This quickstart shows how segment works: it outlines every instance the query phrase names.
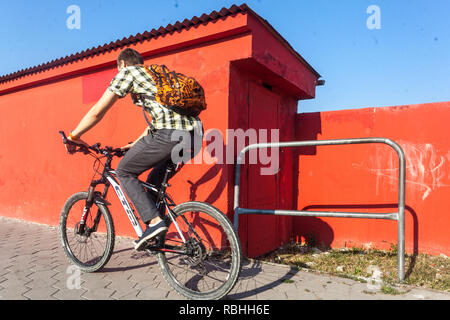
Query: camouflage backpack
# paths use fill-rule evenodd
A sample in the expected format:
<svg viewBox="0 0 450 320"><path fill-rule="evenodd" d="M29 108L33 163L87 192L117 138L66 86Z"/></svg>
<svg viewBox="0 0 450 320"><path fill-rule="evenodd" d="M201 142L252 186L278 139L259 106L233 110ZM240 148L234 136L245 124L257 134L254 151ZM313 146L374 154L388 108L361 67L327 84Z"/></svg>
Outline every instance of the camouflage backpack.
<svg viewBox="0 0 450 320"><path fill-rule="evenodd" d="M202 87L194 78L186 76L183 74L171 71L164 65L159 65L153 64L145 67L146 72L151 76L155 83L157 88L156 101L180 114L192 116L198 116L200 112L206 109L206 104L204 91Z"/></svg>

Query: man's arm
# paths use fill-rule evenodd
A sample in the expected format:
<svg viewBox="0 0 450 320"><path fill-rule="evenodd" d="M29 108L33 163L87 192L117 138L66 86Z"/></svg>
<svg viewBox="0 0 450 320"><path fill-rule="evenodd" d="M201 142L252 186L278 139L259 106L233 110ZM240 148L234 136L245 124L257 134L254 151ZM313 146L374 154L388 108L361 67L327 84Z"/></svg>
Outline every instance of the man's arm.
<svg viewBox="0 0 450 320"><path fill-rule="evenodd" d="M76 128L71 132L71 137L77 140L85 133L93 127L101 120L108 110L112 107L119 97L115 94L109 90L106 90L102 97L99 100L88 112L82 119Z"/></svg>

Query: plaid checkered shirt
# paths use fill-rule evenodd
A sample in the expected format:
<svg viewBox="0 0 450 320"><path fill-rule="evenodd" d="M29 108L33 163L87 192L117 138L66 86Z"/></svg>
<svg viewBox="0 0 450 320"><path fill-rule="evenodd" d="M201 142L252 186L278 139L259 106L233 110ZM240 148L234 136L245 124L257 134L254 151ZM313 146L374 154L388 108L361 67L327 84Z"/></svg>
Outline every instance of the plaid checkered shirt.
<svg viewBox="0 0 450 320"><path fill-rule="evenodd" d="M157 129L174 129L190 131L200 127L200 132L203 132L201 120L197 117L182 115L171 110L157 102L155 97L157 90L153 79L148 75L143 66L128 66L121 69L111 82L108 89L123 99L130 92L134 104L145 108L149 112L152 119L152 125ZM142 93L145 97L143 101L136 96Z"/></svg>

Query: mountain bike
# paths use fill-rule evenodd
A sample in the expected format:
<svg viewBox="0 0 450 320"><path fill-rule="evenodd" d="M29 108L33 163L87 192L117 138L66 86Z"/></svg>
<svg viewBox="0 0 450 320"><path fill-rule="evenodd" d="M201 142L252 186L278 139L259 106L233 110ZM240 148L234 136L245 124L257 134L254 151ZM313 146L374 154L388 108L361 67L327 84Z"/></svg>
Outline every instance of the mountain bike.
<svg viewBox="0 0 450 320"><path fill-rule="evenodd" d="M175 291L189 299L220 299L230 292L236 283L240 274L242 257L240 241L229 219L218 209L207 203L196 201L190 201L176 205L165 189L170 186L167 181L171 174L180 168L180 164L168 163L163 181L159 187L146 182L140 181L145 190L155 199L161 216L168 227L167 232L146 243L144 249L148 254L156 255L159 267L165 279ZM60 216L59 229L63 249L70 262L78 267L84 272L94 272L102 268L109 260L114 250L115 232L113 220L109 210L111 203L106 200L109 188L113 188L138 237L142 235L143 231L133 208L122 190L111 163L114 157L122 157L126 151L108 146L101 148L100 142L90 146L77 144L67 139L64 132L60 131L64 144L70 144L75 147L70 153L80 152L93 157L95 174L87 191L78 192L69 197L65 203ZM103 191L94 190L99 186L103 186ZM101 178L94 179L97 173Z"/></svg>

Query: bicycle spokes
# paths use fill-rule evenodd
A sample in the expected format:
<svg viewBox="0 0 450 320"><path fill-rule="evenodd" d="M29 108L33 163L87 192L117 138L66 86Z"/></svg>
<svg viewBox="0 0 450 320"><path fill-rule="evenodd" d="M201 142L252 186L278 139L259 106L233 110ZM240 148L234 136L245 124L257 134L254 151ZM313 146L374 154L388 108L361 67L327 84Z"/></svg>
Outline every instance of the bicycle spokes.
<svg viewBox="0 0 450 320"><path fill-rule="evenodd" d="M227 282L231 268L233 258L231 254L231 247L224 230L219 222L209 215L199 211L191 211L178 216L176 220L178 228L172 222L166 235L165 244L177 246L183 253L182 255L171 252L164 252L168 267L177 282L181 283L192 291L205 292L213 291ZM183 243L181 239L183 236L187 240Z"/></svg>
<svg viewBox="0 0 450 320"><path fill-rule="evenodd" d="M99 210L92 210L98 207L93 203L91 210L87 210L82 198L85 194L80 193L63 211L61 218L62 220L60 225L62 238L64 247L70 259L83 268L89 269L99 264L109 253L111 246L111 235L106 231L112 227L108 226L104 217L106 214ZM80 218L83 217L83 224ZM107 219L109 225L109 216ZM96 214L91 214L96 211Z"/></svg>

